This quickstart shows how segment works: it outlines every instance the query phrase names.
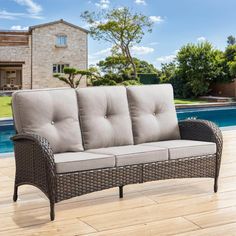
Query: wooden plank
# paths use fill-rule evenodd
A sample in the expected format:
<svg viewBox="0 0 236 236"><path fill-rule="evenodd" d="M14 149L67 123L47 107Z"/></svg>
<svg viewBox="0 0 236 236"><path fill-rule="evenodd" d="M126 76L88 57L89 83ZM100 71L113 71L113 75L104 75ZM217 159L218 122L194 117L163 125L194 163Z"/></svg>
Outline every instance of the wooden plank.
<svg viewBox="0 0 236 236"><path fill-rule="evenodd" d="M125 186L123 199L118 199L118 188L101 191L64 201L56 205L56 220L50 223L49 214L49 205L48 200L40 190L31 186L21 186L19 189L19 199L17 203L12 203L12 197L14 181L15 164L13 158L0 159L0 235L81 235L90 235L94 236L103 235L114 235L118 236L125 235L177 235L181 236L192 235L217 235L236 235L236 189L236 161L234 157L236 153L236 131L227 131L223 133L224 139L224 147L219 184L219 193L213 194L213 179L195 179L165 180L136 185Z"/></svg>
<svg viewBox="0 0 236 236"><path fill-rule="evenodd" d="M236 223L236 207L230 207L228 208L220 209L216 211L209 212L197 214L186 216L186 219L190 220L203 228L215 226L223 224Z"/></svg>
<svg viewBox="0 0 236 236"><path fill-rule="evenodd" d="M0 31L0 35L29 35L29 32L27 31Z"/></svg>
<svg viewBox="0 0 236 236"><path fill-rule="evenodd" d="M19 236L46 235L50 236L53 235L63 236L70 235L79 235L84 234L88 235L90 233L95 232L97 231L90 226L75 218L73 219L63 219L63 221L57 221L53 222L43 221L42 219L28 218L28 225L25 225L25 221L24 223L21 219L14 217L16 218L9 218L3 219L3 220L0 224L2 224L4 230L0 231L0 236L2 235L13 236L21 235ZM13 227L10 230L9 227Z"/></svg>
<svg viewBox="0 0 236 236"><path fill-rule="evenodd" d="M204 229L193 231L181 234L175 234L175 236L236 236L236 223L232 223L234 224L221 225L216 227Z"/></svg>
<svg viewBox="0 0 236 236"><path fill-rule="evenodd" d="M2 35L0 32L0 46L15 46L24 45L28 45L29 39L28 35Z"/></svg>
<svg viewBox="0 0 236 236"><path fill-rule="evenodd" d="M202 183L189 181L182 185L174 184L176 185L170 185L170 183L166 183L166 186L162 186L161 188L157 187L154 189L143 192L144 195L150 198L159 203L168 203L166 202L181 200L194 198L207 195L211 196L213 193L213 179L209 179L205 181L202 181ZM219 181L219 192L236 191L236 176L230 176L232 177L222 178Z"/></svg>
<svg viewBox="0 0 236 236"><path fill-rule="evenodd" d="M143 235L152 236L166 236L175 234L180 233L187 232L199 229L196 225L184 219L185 218L177 217L179 218L175 218L161 221L153 222L145 224L141 224L136 226L125 227L121 229L110 230L96 233L89 234L89 236L122 236L126 235L131 236L145 236Z"/></svg>
<svg viewBox="0 0 236 236"><path fill-rule="evenodd" d="M0 46L27 46L28 44L28 42L0 42Z"/></svg>
<svg viewBox="0 0 236 236"><path fill-rule="evenodd" d="M104 214L90 216L81 218L83 222L87 223L99 231L111 229L120 227L124 227L136 224L140 224L155 221L192 214L211 211L223 208L232 206L236 206L236 190L231 192L227 192L215 194L210 195L187 199L170 202L152 206L148 206L140 208L135 208L122 211Z"/></svg>

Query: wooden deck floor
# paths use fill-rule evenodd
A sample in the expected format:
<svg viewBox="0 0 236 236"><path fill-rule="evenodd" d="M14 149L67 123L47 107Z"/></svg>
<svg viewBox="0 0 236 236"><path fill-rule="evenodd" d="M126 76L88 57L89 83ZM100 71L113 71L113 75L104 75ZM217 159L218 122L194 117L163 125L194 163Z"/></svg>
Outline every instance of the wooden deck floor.
<svg viewBox="0 0 236 236"><path fill-rule="evenodd" d="M198 235L217 236L236 235L236 131L224 131L224 146L222 166L220 176L219 192L214 195L213 188L213 179L197 179L171 180L154 182L138 185L126 186L124 189L124 198L119 200L117 188L90 194L62 202L56 205L56 220L50 223L49 216L49 205L48 201L40 191L33 187L29 186L22 186L19 190L19 198L17 203L12 203L12 196L14 173L14 158L0 159L0 235L9 236L26 235L88 235L93 236L102 235L129 236L164 235L193 236Z"/></svg>

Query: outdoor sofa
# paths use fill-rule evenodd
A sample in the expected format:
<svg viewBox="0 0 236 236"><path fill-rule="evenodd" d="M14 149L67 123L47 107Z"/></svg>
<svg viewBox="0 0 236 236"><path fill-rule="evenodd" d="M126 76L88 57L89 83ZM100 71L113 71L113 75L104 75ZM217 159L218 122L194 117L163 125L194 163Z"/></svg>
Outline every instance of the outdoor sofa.
<svg viewBox="0 0 236 236"><path fill-rule="evenodd" d="M119 187L120 198L123 198L123 186L151 181L175 178L192 178L201 177L214 178L214 191L217 192L217 183L220 166L222 150L222 134L218 127L212 122L200 120L186 120L178 122L173 97L173 90L171 84L151 85L125 87L121 86L80 88L75 90L68 88L38 90L18 91L13 94L13 106L14 122L17 133L13 138L16 164L15 186L13 200L17 201L17 191L19 186L25 184L34 185L47 195L50 202L50 211L51 221L55 218L54 209L55 203L74 197L93 192L114 187Z"/></svg>

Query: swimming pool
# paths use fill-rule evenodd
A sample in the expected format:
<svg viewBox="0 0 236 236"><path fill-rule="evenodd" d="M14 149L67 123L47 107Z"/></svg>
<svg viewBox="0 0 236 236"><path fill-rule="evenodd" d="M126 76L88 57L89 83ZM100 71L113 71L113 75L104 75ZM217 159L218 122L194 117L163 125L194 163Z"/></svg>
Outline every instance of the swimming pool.
<svg viewBox="0 0 236 236"><path fill-rule="evenodd" d="M177 115L179 120L190 119L203 119L210 120L214 122L219 126L223 128L224 127L236 126L236 106L226 106L228 107L195 108L185 108L177 109ZM4 121L0 121L0 154L9 153L9 152L13 152L13 145L10 139L15 133L13 122L12 120L6 120Z"/></svg>
<svg viewBox="0 0 236 236"><path fill-rule="evenodd" d="M12 119L8 119L10 120L0 120L0 154L2 153L6 153L13 152L13 145L10 139L15 133L15 132Z"/></svg>
<svg viewBox="0 0 236 236"><path fill-rule="evenodd" d="M190 119L202 119L209 120L217 124L218 126L224 128L222 127L236 126L236 106L223 106L225 107L221 107L193 108L187 108L177 109L177 115L179 120Z"/></svg>

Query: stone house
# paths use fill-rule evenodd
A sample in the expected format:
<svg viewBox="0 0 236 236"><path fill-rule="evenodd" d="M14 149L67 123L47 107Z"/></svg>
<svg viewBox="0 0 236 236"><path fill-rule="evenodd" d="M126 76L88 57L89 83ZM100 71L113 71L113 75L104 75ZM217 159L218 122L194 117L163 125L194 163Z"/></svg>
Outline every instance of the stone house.
<svg viewBox="0 0 236 236"><path fill-rule="evenodd" d="M67 66L83 69L87 69L88 63L88 46L87 39L88 31L80 27L67 22L63 20L56 21L30 27L28 31L0 31L0 90L31 89L43 88L66 87L65 83L53 77L53 73L59 73L63 72L63 68ZM86 86L86 82L82 80L82 86Z"/></svg>

